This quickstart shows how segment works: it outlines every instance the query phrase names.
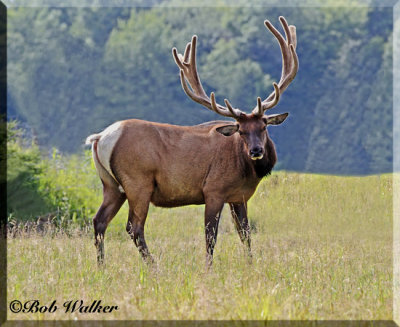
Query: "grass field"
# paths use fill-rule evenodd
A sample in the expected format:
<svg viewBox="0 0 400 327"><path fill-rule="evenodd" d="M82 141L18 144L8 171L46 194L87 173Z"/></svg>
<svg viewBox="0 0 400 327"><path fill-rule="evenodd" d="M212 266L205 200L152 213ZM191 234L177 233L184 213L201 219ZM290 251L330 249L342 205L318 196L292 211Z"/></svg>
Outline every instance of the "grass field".
<svg viewBox="0 0 400 327"><path fill-rule="evenodd" d="M47 306L55 299L59 307L67 300L83 299L88 305L94 300L101 300L106 305L118 305L118 310L108 314L96 314L64 313L61 309L53 313L8 313L8 319L244 319L392 319L392 175L360 177L340 177L277 172L262 182L249 204L249 215L252 227L253 265L248 265L244 249L241 244L226 206L221 219L213 269L207 272L205 268L205 245L203 225L203 205L171 209L151 208L146 225L147 243L156 260L156 266L149 267L142 263L137 250L125 231L127 208L123 208L107 230L105 243L106 263L104 269L98 269L92 231L73 230L68 234L61 231L54 235L22 234L8 240L8 302L15 299L24 301L36 299Z"/></svg>

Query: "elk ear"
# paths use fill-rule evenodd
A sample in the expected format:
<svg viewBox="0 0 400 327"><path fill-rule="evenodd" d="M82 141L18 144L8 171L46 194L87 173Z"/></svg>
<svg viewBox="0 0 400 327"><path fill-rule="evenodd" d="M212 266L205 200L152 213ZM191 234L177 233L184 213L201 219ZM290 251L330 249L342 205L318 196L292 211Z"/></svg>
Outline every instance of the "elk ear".
<svg viewBox="0 0 400 327"><path fill-rule="evenodd" d="M288 113L285 113L281 114L276 114L272 115L264 116L264 122L268 125L278 125L285 121L289 114Z"/></svg>
<svg viewBox="0 0 400 327"><path fill-rule="evenodd" d="M230 136L237 132L239 128L240 127L236 124L234 125L228 125L219 127L215 130L225 136Z"/></svg>

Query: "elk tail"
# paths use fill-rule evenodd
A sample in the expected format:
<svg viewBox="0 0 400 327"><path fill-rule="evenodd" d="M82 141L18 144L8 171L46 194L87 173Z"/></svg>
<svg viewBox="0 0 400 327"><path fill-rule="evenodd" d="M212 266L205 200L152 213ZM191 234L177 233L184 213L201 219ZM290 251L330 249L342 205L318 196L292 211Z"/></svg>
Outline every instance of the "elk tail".
<svg viewBox="0 0 400 327"><path fill-rule="evenodd" d="M87 145L89 145L96 141L98 141L101 137L102 136L100 132L99 134L93 134L87 137L85 143Z"/></svg>

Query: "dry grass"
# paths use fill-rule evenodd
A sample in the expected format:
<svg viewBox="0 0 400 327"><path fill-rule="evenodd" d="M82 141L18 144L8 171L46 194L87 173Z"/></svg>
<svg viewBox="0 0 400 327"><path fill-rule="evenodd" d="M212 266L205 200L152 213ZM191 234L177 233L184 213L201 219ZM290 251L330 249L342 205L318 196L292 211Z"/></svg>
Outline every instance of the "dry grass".
<svg viewBox="0 0 400 327"><path fill-rule="evenodd" d="M263 181L249 205L249 211L253 232L253 264L249 266L227 209L224 209L217 243L213 271L207 272L205 268L205 246L203 226L203 206L172 209L151 208L146 227L147 242L158 264L151 268L143 264L134 245L125 232L126 208L114 219L106 234L106 265L102 270L97 267L92 233L77 232L69 236L61 232L54 235L20 235L8 240L8 300L18 299L22 301L37 299L44 305L56 300L59 307L67 300L82 299L89 303L100 298L105 305L118 305L118 311L108 314L93 314L65 313L60 309L55 313L15 314L9 312L8 319L250 319L392 319L392 176L346 177L324 176L279 172Z"/></svg>

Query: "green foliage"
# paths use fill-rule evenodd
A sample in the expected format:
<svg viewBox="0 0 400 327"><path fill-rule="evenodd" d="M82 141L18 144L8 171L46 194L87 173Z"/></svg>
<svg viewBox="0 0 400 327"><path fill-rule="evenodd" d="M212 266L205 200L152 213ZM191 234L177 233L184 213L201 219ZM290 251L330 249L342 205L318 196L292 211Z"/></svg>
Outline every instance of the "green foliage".
<svg viewBox="0 0 400 327"><path fill-rule="evenodd" d="M43 197L40 191L40 184L39 177L46 169L46 165L41 159L41 155L39 149L35 143L31 141L27 141L23 136L23 131L16 122L9 122L7 125L7 214L10 215L12 214L20 218L25 219L33 218L37 215L48 212L50 208Z"/></svg>
<svg viewBox="0 0 400 327"><path fill-rule="evenodd" d="M54 149L52 156L47 162L47 168L45 173L41 174L40 179L40 189L41 193L52 208L57 208L57 219L62 223L67 220L72 220L73 223L86 224L94 214L100 202L100 182L95 172L95 169L91 159L91 152L87 151L82 155L77 155L63 156Z"/></svg>
<svg viewBox="0 0 400 327"><path fill-rule="evenodd" d="M50 158L44 158L35 142L29 140L17 123L15 121L7 123L7 212L10 219L22 220L44 218L49 218L62 225L71 219L74 223L85 224L94 213L99 203L100 195L99 182L91 158L90 151L86 151L83 155L77 155L63 156L55 150Z"/></svg>

